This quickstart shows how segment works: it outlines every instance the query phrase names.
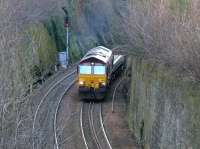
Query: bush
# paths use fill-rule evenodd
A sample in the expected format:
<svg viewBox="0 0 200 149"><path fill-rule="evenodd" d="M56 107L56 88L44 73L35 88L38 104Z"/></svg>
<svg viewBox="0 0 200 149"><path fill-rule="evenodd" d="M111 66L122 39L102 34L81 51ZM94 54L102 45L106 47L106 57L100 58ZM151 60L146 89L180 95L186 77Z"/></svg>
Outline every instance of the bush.
<svg viewBox="0 0 200 149"><path fill-rule="evenodd" d="M50 71L56 63L56 61L57 49L54 41L50 36L48 32L42 23L38 23L38 24L30 26L25 32L26 36L28 36L28 42L30 46L30 48L34 48L35 53L35 57L37 60L36 65L35 67L33 64L32 69L37 66L37 67L40 71L40 73L42 77Z"/></svg>

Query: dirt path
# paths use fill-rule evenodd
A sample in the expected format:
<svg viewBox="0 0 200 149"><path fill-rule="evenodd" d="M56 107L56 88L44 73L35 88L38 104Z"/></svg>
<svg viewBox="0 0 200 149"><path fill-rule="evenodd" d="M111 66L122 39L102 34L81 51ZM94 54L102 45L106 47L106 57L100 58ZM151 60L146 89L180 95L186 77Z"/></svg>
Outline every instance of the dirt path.
<svg viewBox="0 0 200 149"><path fill-rule="evenodd" d="M128 127L128 119L127 115L128 109L127 102L128 102L125 96L124 95L123 90L124 86L124 82L120 83L120 86L117 88L115 97L114 108L114 112L112 112L112 98L114 90L114 88L117 84L119 82L120 78L118 78L115 82L113 86L111 88L106 101L104 105L103 106L103 113L105 122L105 126L106 130L111 142L112 147L115 149L140 149L139 145L137 144L135 139L131 133Z"/></svg>

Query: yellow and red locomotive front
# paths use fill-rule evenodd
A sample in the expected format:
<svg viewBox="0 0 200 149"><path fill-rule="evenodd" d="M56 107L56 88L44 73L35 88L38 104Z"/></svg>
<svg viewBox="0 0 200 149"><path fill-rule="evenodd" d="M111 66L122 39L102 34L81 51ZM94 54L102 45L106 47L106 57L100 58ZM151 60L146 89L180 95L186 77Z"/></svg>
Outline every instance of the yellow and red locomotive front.
<svg viewBox="0 0 200 149"><path fill-rule="evenodd" d="M113 58L112 51L104 47L100 46L90 50L86 54L81 60L78 66L78 78L79 94L84 98L89 98L102 99L104 96L108 86L110 82L111 73L112 69Z"/></svg>

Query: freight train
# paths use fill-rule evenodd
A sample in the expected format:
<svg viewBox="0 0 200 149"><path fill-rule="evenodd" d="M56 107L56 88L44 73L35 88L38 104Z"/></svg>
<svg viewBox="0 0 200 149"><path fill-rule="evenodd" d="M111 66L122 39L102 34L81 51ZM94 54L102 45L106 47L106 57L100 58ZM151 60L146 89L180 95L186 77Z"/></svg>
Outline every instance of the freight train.
<svg viewBox="0 0 200 149"><path fill-rule="evenodd" d="M125 56L121 55L114 55L112 51L112 50L109 49L102 46L98 46L88 51L85 55L80 61L77 67L78 79L78 86L79 94L81 98L94 99L102 99L104 98L108 88L112 82L113 78L125 67Z"/></svg>

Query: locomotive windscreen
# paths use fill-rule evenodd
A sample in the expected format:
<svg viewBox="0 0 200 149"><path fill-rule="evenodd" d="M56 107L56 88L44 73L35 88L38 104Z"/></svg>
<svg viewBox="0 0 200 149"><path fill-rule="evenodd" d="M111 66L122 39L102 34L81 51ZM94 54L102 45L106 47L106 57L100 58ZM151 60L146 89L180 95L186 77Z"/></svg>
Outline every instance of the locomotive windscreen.
<svg viewBox="0 0 200 149"><path fill-rule="evenodd" d="M80 65L79 68L79 73L82 74L91 74L92 72L92 67L90 66L84 65Z"/></svg>
<svg viewBox="0 0 200 149"><path fill-rule="evenodd" d="M96 64L98 65L91 65L93 66L87 65L79 65L79 74L92 74L101 75L105 75L106 73L106 67L104 65L100 65Z"/></svg>
<svg viewBox="0 0 200 149"><path fill-rule="evenodd" d="M107 72L106 71L105 66L94 66L94 74L103 75Z"/></svg>

